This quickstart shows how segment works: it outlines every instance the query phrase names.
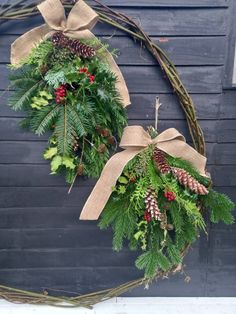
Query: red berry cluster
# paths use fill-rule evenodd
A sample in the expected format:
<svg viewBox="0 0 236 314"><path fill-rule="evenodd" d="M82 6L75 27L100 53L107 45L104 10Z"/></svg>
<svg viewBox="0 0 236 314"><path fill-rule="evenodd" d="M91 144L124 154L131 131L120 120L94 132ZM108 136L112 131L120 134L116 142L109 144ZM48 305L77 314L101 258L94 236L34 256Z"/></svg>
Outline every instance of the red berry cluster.
<svg viewBox="0 0 236 314"><path fill-rule="evenodd" d="M82 73L86 74L89 79L90 83L93 83L95 79L95 75L93 75L90 73L88 71L87 67L82 67L84 68L80 68L79 71L81 73Z"/></svg>
<svg viewBox="0 0 236 314"><path fill-rule="evenodd" d="M174 201L176 197L175 193L171 191L167 191L164 193L165 199L166 197L168 201Z"/></svg>
<svg viewBox="0 0 236 314"><path fill-rule="evenodd" d="M56 99L56 103L61 103L64 99L66 95L66 87L63 83L62 85L59 85L61 86L55 89Z"/></svg>
<svg viewBox="0 0 236 314"><path fill-rule="evenodd" d="M145 210L144 215L144 220L148 222L151 222L152 219L150 211L149 213L148 210Z"/></svg>

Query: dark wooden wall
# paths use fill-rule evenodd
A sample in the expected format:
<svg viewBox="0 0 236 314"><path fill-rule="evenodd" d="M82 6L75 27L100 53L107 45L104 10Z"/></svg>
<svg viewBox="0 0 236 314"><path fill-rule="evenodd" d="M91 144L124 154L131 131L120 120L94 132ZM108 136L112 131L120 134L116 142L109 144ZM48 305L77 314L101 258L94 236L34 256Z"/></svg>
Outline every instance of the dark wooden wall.
<svg viewBox="0 0 236 314"><path fill-rule="evenodd" d="M41 157L46 144L47 137L37 137L20 129L18 125L22 117L22 113L12 112L6 105L10 90L0 97L0 208L0 283L13 286L41 291L50 287L80 293L106 288L143 275L133 265L136 254L125 249L120 253L113 253L111 247L111 231L100 231L96 226L96 222L79 222L79 213L94 184L91 180L80 180L69 196L63 178L49 175L49 164ZM235 189L236 183L236 120L236 90L221 91L228 54L230 23L230 1L224 0L147 0L143 2L136 0L102 0L109 5L113 5L139 21L143 27L168 54L175 63L183 80L195 101L198 116L206 137L208 158L208 168L211 172L217 190L227 193L236 201ZM235 296L236 280L236 249L235 244L236 226L219 226L209 226L209 240L204 235L194 246L186 258L186 272L192 279L190 283L185 283L182 276L177 276L152 285L148 291L140 287L127 295L134 296ZM96 34L120 50L118 62L126 79L131 94L132 104L128 110L130 124L151 125L154 121L154 107L155 97L159 96L163 105L160 111L160 129L175 126L189 138L184 118L177 101L158 67L149 55L123 33L100 23L95 29ZM37 17L24 21L5 23L0 26L0 90L8 89L8 72L6 65L9 61L9 44L21 34L42 22L41 18Z"/></svg>

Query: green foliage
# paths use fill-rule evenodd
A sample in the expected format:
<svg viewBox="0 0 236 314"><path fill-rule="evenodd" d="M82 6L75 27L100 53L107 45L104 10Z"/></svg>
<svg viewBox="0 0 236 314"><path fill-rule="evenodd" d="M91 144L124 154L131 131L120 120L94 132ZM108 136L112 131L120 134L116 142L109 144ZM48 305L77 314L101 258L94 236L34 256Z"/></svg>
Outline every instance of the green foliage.
<svg viewBox="0 0 236 314"><path fill-rule="evenodd" d="M179 206L185 210L187 215L191 221L193 225L194 225L201 229L205 230L205 223L203 218L200 212L200 208L198 208L196 204L189 200L179 197L177 197L176 200L178 202Z"/></svg>
<svg viewBox="0 0 236 314"><path fill-rule="evenodd" d="M90 59L84 59L77 56L66 48L57 48L49 39L42 42L33 49L28 57L22 63L19 69L14 70L14 74L10 78L15 91L10 101L10 106L15 110L24 110L27 116L21 124L32 130L35 134L40 135L50 132L49 142L54 141L53 146L57 151L51 162L52 173L61 173L65 175L68 182L72 182L77 174L77 168L81 163L83 167L83 174L92 177L98 177L109 157L111 151L115 149L127 123L127 117L119 95L116 89L116 78L106 62L106 47L97 41L92 43L97 47L97 56ZM66 94L59 96L59 91L62 84ZM70 158L71 162L65 164L64 158ZM97 130L106 130L107 136ZM46 153L45 158L49 158L50 153ZM124 188L120 187L120 192L125 192Z"/></svg>
<svg viewBox="0 0 236 314"><path fill-rule="evenodd" d="M25 64L36 65L38 69L41 69L39 68L47 63L45 61L51 57L54 47L52 42L47 40L42 42L41 43L34 47L28 57L24 60L23 60L22 64Z"/></svg>
<svg viewBox="0 0 236 314"><path fill-rule="evenodd" d="M74 170L76 166L75 162L74 164L74 159L70 157L66 156L63 156L57 155L53 157L51 161L51 174L53 174L57 173L58 169L64 166L69 169L72 170Z"/></svg>
<svg viewBox="0 0 236 314"><path fill-rule="evenodd" d="M19 70L14 71L15 75L12 74L10 77L12 87L16 90L15 91L12 95L9 100L9 105L12 109L16 111L21 110L27 110L30 108L32 101L32 97L37 94L39 90L43 88L44 85L42 80L41 77L33 75L31 67L27 67L27 68Z"/></svg>
<svg viewBox="0 0 236 314"><path fill-rule="evenodd" d="M39 96L34 96L32 99L31 107L34 109L40 110L43 107L48 105L50 100L52 100L53 96L45 91L40 91L38 95Z"/></svg>
<svg viewBox="0 0 236 314"><path fill-rule="evenodd" d="M136 261L135 264L138 269L144 269L145 271L145 277L148 278L152 279L156 274L159 269L165 271L169 270L171 265L167 257L159 250L151 249L139 256Z"/></svg>
<svg viewBox="0 0 236 314"><path fill-rule="evenodd" d="M44 156L45 159L50 159L56 155L57 153L57 147L51 147L49 148L45 151L43 156Z"/></svg>
<svg viewBox="0 0 236 314"><path fill-rule="evenodd" d="M167 253L170 260L173 265L177 265L181 263L183 259L181 255L181 251L173 244L169 244L167 248Z"/></svg>
<svg viewBox="0 0 236 314"><path fill-rule="evenodd" d="M33 116L32 114L31 122L30 124L31 128L35 134L40 135L44 134L45 132L49 130L52 125L54 120L58 117L63 108L58 105L54 105L50 106L43 107L39 110L35 110Z"/></svg>
<svg viewBox="0 0 236 314"><path fill-rule="evenodd" d="M145 278L154 279L159 271L163 272L167 272L181 263L183 259L183 254L186 248L198 239L200 230L206 231L206 225L201 212L200 203L211 210L211 222L217 222L222 220L226 223L233 223L233 218L231 211L234 205L226 196L218 193L210 189L208 195L199 195L180 185L171 173L164 175L161 174L154 165L152 155L154 147L150 146L135 157L127 164L123 172L117 181L116 185L103 213L99 224L100 228L107 228L111 226L114 232L113 241L113 249L118 250L122 249L124 239L128 239L130 249L139 249L144 252L135 261L136 268L144 270ZM167 158L173 166L182 167L189 172L193 176L206 184L205 178L201 177L192 166L184 161L168 156ZM149 194L145 193L151 188L155 193L157 203L160 216L157 220L149 216L147 210L150 206L155 207ZM167 191L175 194L175 199L169 202L165 196ZM125 188L121 193L119 189L121 186ZM134 177L134 181L129 179Z"/></svg>
<svg viewBox="0 0 236 314"><path fill-rule="evenodd" d="M176 232L181 232L184 222L183 218L184 214L183 212L176 202L174 200L171 205L170 215L171 219L171 223L174 225Z"/></svg>
<svg viewBox="0 0 236 314"><path fill-rule="evenodd" d="M234 222L234 218L232 214L232 210L235 208L235 204L229 199L229 197L223 194L217 192L211 189L210 189L208 194L204 196L201 197L201 200L204 206L205 207L210 209L210 218L213 223L219 223L217 222L222 221L226 224L231 224Z"/></svg>
<svg viewBox="0 0 236 314"><path fill-rule="evenodd" d="M50 85L54 88L56 88L60 86L60 84L64 84L66 83L66 79L65 74L63 70L57 71L53 70L49 70L46 74L44 78L48 85Z"/></svg>

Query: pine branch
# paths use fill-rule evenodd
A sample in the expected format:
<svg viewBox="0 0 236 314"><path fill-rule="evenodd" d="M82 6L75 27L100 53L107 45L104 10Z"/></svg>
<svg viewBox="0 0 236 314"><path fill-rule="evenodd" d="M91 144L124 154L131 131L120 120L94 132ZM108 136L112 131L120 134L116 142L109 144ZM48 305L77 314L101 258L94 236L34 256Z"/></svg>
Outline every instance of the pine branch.
<svg viewBox="0 0 236 314"><path fill-rule="evenodd" d="M234 221L234 216L232 215L232 211L235 207L235 205L229 198L229 197L223 194L217 192L211 189L208 194L209 195L202 196L201 199L203 206L209 209L210 211L210 218L213 223L219 223L217 222L222 221L226 224L232 224Z"/></svg>
<svg viewBox="0 0 236 314"><path fill-rule="evenodd" d="M28 108L26 107L30 107L32 97L36 94L39 89L43 87L43 80L37 77L24 77L20 76L20 77L11 78L11 82L12 84L16 89L15 93L10 97L9 101L9 105L12 109L16 111L26 109Z"/></svg>
<svg viewBox="0 0 236 314"><path fill-rule="evenodd" d="M144 269L145 271L145 277L148 278L154 278L157 273L159 268L164 271L166 271L170 269L171 265L167 257L159 250L151 249L138 257L135 264L138 269Z"/></svg>
<svg viewBox="0 0 236 314"><path fill-rule="evenodd" d="M70 119L73 126L76 131L78 137L82 137L85 136L90 128L89 121L85 116L78 113L72 106L68 106L68 114L70 115Z"/></svg>
<svg viewBox="0 0 236 314"><path fill-rule="evenodd" d="M61 109L60 105L52 106L54 105L48 105L39 110L35 110L33 114L32 113L32 118L30 124L31 128L37 135L41 135L47 131L52 126L53 122L54 119L58 116Z"/></svg>
<svg viewBox="0 0 236 314"><path fill-rule="evenodd" d="M69 106L67 105L62 105L60 110L55 129L54 134L55 135L57 139L58 153L62 156L69 156L72 151L73 141L74 139L77 135L75 129L73 125L73 121L70 116L69 111Z"/></svg>

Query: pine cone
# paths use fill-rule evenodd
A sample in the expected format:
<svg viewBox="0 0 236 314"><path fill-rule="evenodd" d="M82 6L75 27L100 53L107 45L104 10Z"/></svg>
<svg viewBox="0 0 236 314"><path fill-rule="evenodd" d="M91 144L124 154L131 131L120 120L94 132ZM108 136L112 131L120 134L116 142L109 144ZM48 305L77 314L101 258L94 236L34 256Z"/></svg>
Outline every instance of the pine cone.
<svg viewBox="0 0 236 314"><path fill-rule="evenodd" d="M172 167L171 170L174 176L179 183L184 186L188 188L193 192L200 195L205 195L209 192L205 186L201 184L195 179L185 170L180 168Z"/></svg>
<svg viewBox="0 0 236 314"><path fill-rule="evenodd" d="M60 48L64 48L68 46L70 39L63 34L63 33L59 31L60 32L55 32L52 36L52 42L56 47Z"/></svg>
<svg viewBox="0 0 236 314"><path fill-rule="evenodd" d="M71 51L73 53L84 58L90 58L94 56L95 56L96 53L94 49L91 47L85 44L84 44L78 40L70 40L69 47L69 48Z"/></svg>
<svg viewBox="0 0 236 314"><path fill-rule="evenodd" d="M77 173L79 176L83 174L84 170L84 166L81 162L81 164L79 164L77 169Z"/></svg>
<svg viewBox="0 0 236 314"><path fill-rule="evenodd" d="M162 215L158 207L157 200L157 196L154 190L150 188L146 191L145 202L146 212L150 213L151 217L152 218L156 220L157 220L161 221L161 217Z"/></svg>
<svg viewBox="0 0 236 314"><path fill-rule="evenodd" d="M80 40L72 39L67 37L61 32L57 32L53 34L52 38L52 42L56 47L61 48L67 48L74 54L75 54L84 58L91 58L91 57L95 56L96 53L95 50L91 47L87 45L82 43Z"/></svg>
<svg viewBox="0 0 236 314"><path fill-rule="evenodd" d="M104 153L105 152L107 148L105 144L100 144L97 149L98 152L100 153Z"/></svg>
<svg viewBox="0 0 236 314"><path fill-rule="evenodd" d="M157 148L155 148L154 151L153 155L153 159L157 168L162 174L166 174L171 172L171 169L165 157L166 156L165 152L164 152Z"/></svg>

